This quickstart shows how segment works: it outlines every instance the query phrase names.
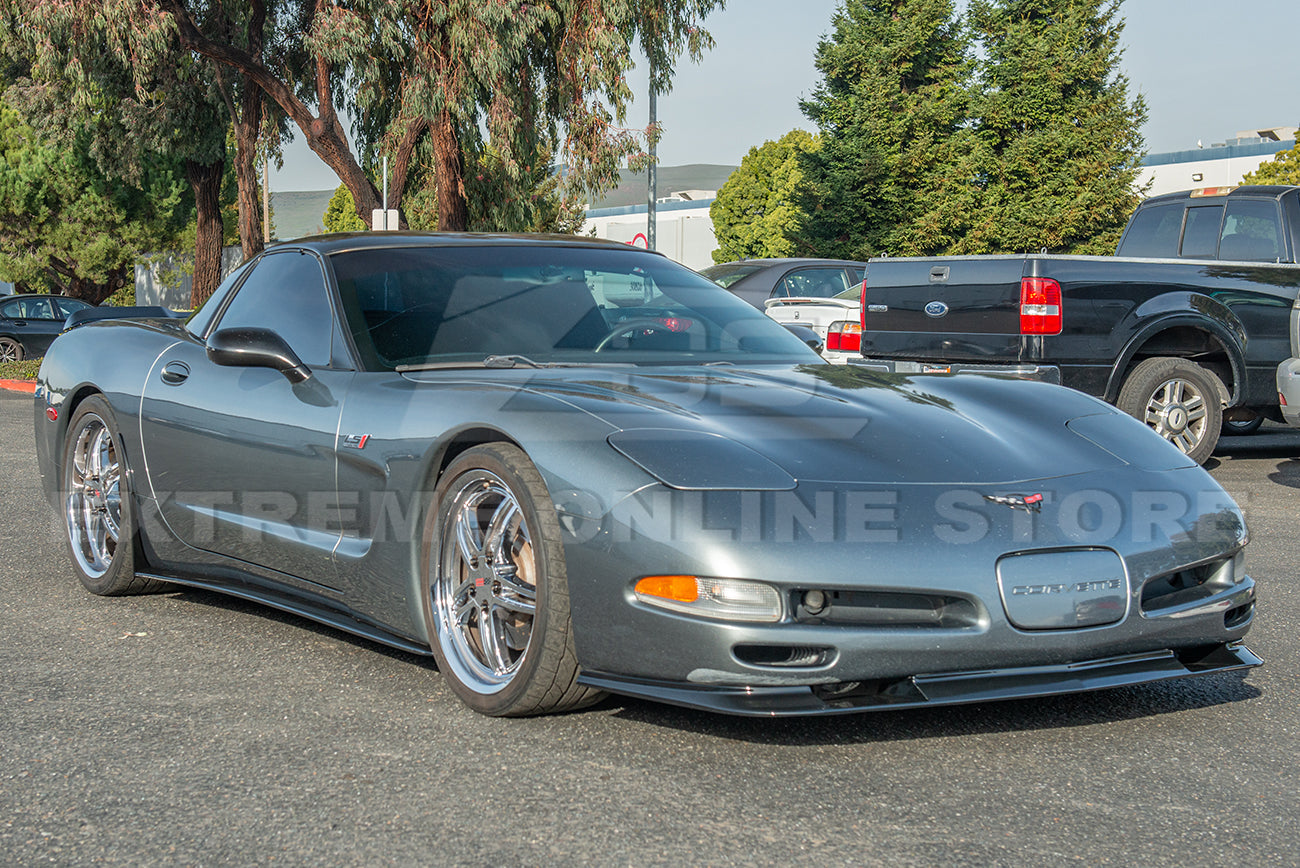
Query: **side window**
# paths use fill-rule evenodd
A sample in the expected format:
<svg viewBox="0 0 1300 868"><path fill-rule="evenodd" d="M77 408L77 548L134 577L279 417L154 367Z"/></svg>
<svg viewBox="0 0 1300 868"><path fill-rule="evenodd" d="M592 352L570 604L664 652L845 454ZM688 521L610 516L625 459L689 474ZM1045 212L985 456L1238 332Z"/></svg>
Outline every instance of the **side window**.
<svg viewBox="0 0 1300 868"><path fill-rule="evenodd" d="M0 313L9 318L20 319L55 320L56 318L53 307L49 299L19 298L0 306Z"/></svg>
<svg viewBox="0 0 1300 868"><path fill-rule="evenodd" d="M334 317L321 267L315 257L298 251L265 254L240 287L218 322L217 328L258 327L272 329L283 338L305 364L311 366L324 366L330 363Z"/></svg>
<svg viewBox="0 0 1300 868"><path fill-rule="evenodd" d="M61 318L64 319L68 316L77 311L92 307L94 306L86 302L74 299L64 299L62 298L58 300L58 306L61 311Z"/></svg>
<svg viewBox="0 0 1300 868"><path fill-rule="evenodd" d="M1277 261L1282 254L1282 238L1280 220L1276 204L1270 200L1237 199L1227 202L1219 245L1218 258L1222 260Z"/></svg>
<svg viewBox="0 0 1300 868"><path fill-rule="evenodd" d="M801 269L786 275L773 291L772 297L832 297L848 288L844 270L839 267Z"/></svg>
<svg viewBox="0 0 1300 868"><path fill-rule="evenodd" d="M1181 204L1171 204L1140 209L1135 215L1123 239L1120 254L1124 256L1159 258L1175 258L1178 254L1180 232L1184 210Z"/></svg>
<svg viewBox="0 0 1300 868"><path fill-rule="evenodd" d="M1219 231L1223 213L1223 205L1187 208L1180 255L1185 258L1215 258Z"/></svg>

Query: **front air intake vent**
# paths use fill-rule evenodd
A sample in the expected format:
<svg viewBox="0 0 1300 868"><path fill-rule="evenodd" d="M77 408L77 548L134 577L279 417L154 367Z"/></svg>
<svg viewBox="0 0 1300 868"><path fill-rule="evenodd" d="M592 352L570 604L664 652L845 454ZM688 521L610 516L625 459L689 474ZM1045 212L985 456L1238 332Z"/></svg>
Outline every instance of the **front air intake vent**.
<svg viewBox="0 0 1300 868"><path fill-rule="evenodd" d="M1141 608L1146 613L1157 614L1162 611L1195 603L1231 588L1236 580L1234 558L1226 558L1150 578L1142 587Z"/></svg>
<svg viewBox="0 0 1300 868"><path fill-rule="evenodd" d="M815 646L752 644L744 644L733 647L733 653L737 660L748 665L766 667L789 668L804 668L825 666L835 659L835 648Z"/></svg>
<svg viewBox="0 0 1300 868"><path fill-rule="evenodd" d="M857 590L826 590L808 589L795 592L792 609L798 622L845 626L883 628L966 629L979 627L979 611L973 601L949 595Z"/></svg>

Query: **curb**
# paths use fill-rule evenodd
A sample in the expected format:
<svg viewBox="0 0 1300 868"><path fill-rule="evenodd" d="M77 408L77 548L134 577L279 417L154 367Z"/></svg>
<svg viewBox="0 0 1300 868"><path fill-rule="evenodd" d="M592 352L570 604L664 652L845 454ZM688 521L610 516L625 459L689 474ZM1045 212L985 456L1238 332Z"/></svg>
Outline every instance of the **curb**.
<svg viewBox="0 0 1300 868"><path fill-rule="evenodd" d="M16 392L22 392L30 394L34 394L36 390L36 383L32 381L0 379L0 389Z"/></svg>

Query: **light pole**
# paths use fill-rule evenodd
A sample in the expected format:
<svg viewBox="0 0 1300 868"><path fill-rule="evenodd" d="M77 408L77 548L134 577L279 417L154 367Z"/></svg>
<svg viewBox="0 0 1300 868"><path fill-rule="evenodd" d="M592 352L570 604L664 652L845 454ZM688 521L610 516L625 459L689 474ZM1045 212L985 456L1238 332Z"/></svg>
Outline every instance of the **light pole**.
<svg viewBox="0 0 1300 868"><path fill-rule="evenodd" d="M656 208L657 188L656 161L657 143L657 89L655 83L655 71L653 59L649 64L649 152L647 218L647 246L649 250L656 250Z"/></svg>

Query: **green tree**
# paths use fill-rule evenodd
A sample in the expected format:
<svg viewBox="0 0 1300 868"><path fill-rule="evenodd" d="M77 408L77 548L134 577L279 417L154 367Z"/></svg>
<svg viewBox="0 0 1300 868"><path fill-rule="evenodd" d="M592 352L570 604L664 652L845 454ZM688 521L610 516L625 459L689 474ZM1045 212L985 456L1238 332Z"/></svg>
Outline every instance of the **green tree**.
<svg viewBox="0 0 1300 868"><path fill-rule="evenodd" d="M322 224L327 232L354 232L365 231L370 227L358 216L352 196L345 185L341 184L329 202L322 218Z"/></svg>
<svg viewBox="0 0 1300 868"><path fill-rule="evenodd" d="M143 253L173 244L193 213L180 166L156 160L143 175L141 187L104 174L89 153L90 135L76 135L69 146L45 141L7 102L0 101L0 277L33 290L47 290L97 303L134 283L134 265Z"/></svg>
<svg viewBox="0 0 1300 868"><path fill-rule="evenodd" d="M46 136L67 136L71 130L88 131L92 137L91 151L103 172L120 175L127 183L139 183L145 167L161 153L182 160L195 205L194 258L191 304L200 305L219 284L223 230L221 195L227 160L226 143L233 116L238 121L234 77L183 47L171 26L159 16L145 14L135 2L64 3L53 0L0 0L0 33L7 49L31 65L32 84L21 89L24 112ZM246 136L256 134L264 120L255 104L256 118L235 126L239 184L251 184L252 150ZM239 219L250 249L260 249L261 235L254 208L242 207ZM214 21L233 33L233 24L220 9L212 9ZM246 206L256 198L255 190L241 190L240 203Z"/></svg>
<svg viewBox="0 0 1300 868"><path fill-rule="evenodd" d="M861 259L884 252L896 255L942 252L958 238L974 192L969 185L968 83L971 67L969 41L948 0L847 0L832 18L833 32L818 45L815 64L823 79L811 98L801 102L802 110L821 130L821 147L804 155L810 194L803 203L808 217L800 235L807 248L825 256Z"/></svg>
<svg viewBox="0 0 1300 868"><path fill-rule="evenodd" d="M795 256L798 251L794 240L806 218L802 208L804 182L801 157L817 149L818 139L804 130L793 130L777 141L767 141L761 146L753 147L723 185L710 208L710 214L719 247L713 253L714 261L719 263L748 258Z"/></svg>
<svg viewBox="0 0 1300 868"><path fill-rule="evenodd" d="M638 136L619 127L629 94L625 79L634 42L647 51L658 82L670 81L675 59L683 51L695 58L709 41L698 23L720 0L446 0L355 0L346 4L314 0L285 0L278 14L281 66L262 61L187 0L134 0L112 6L129 8L143 26L173 28L185 48L236 71L258 85L296 124L309 145L348 187L362 219L380 205L378 189L349 144L338 118L338 106L352 107L365 160L373 166L379 153L390 154L389 202L400 207L418 161L417 149L428 147L436 193L438 228L456 230L469 226L467 171L487 149L480 140L482 130L518 188L525 191L541 157L557 146L567 167L562 179L567 190L591 192L612 185L622 158L638 149ZM342 92L345 83L356 87L354 94Z"/></svg>
<svg viewBox="0 0 1300 868"><path fill-rule="evenodd" d="M1272 160L1260 164L1255 171L1246 174L1241 182L1246 185L1300 185L1300 145L1277 153Z"/></svg>
<svg viewBox="0 0 1300 868"><path fill-rule="evenodd" d="M984 52L980 93L975 108L979 144L975 156L980 202L969 230L955 247L960 252L1023 252L1043 249L1072 253L1104 253L1112 251L1140 195L1134 186L1144 149L1140 132L1147 114L1142 96L1129 98L1127 78L1119 71L1123 23L1118 13L1121 0L973 0L968 14Z"/></svg>

